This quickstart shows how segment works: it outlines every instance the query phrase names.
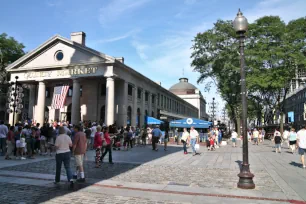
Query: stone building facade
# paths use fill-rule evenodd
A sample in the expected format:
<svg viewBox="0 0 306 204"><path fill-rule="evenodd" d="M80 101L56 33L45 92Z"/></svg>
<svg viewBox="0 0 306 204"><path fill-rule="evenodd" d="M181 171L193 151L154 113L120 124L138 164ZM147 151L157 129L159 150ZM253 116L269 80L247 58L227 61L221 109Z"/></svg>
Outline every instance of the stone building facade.
<svg viewBox="0 0 306 204"><path fill-rule="evenodd" d="M150 116L158 118L165 115L169 120L190 117L198 117L199 109L193 105L149 79L125 64L123 58L112 57L87 47L85 43L86 36L84 32L71 33L71 38L69 39L56 35L45 42L38 47L7 67L7 71L11 73L11 80L18 76L20 82L27 85L28 89L28 107L24 110L27 117L37 122L42 123L45 121L62 120L69 121L73 124L77 124L81 120L101 121L109 125L116 123L124 126L128 124L134 126L142 126L145 122L145 116ZM63 108L55 110L51 108L52 99L54 87L61 85L68 85L70 86L65 103ZM10 114L9 121L12 125L12 114Z"/></svg>

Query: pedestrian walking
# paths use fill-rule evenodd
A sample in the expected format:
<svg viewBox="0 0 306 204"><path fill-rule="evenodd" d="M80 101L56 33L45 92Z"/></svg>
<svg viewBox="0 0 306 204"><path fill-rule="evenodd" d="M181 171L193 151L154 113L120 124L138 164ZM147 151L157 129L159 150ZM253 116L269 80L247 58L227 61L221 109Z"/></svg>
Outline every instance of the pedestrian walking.
<svg viewBox="0 0 306 204"><path fill-rule="evenodd" d="M87 140L87 150L91 149L90 148L91 142L91 129L90 125L88 125L85 127L85 131L84 132L86 136Z"/></svg>
<svg viewBox="0 0 306 204"><path fill-rule="evenodd" d="M65 167L68 182L70 182L71 187L73 186L72 171L71 173L70 163L71 155L70 151L70 147L72 147L72 142L71 138L67 135L65 130L64 127L59 127L59 134L55 141L56 155L56 169L55 182L53 183L58 184L60 181L61 171L62 163L64 163L64 169Z"/></svg>
<svg viewBox="0 0 306 204"><path fill-rule="evenodd" d="M288 140L289 136L289 132L286 128L285 131L283 133L282 140L283 138L283 143L286 143L289 149L290 145Z"/></svg>
<svg viewBox="0 0 306 204"><path fill-rule="evenodd" d="M159 139L162 135L162 134L161 130L160 130L158 125L156 125L152 132L152 150L158 151L157 144L159 140Z"/></svg>
<svg viewBox="0 0 306 204"><path fill-rule="evenodd" d="M0 149L1 151L0 156L4 156L6 153L6 145L8 130L8 128L5 124L4 126L4 121L1 121L0 124Z"/></svg>
<svg viewBox="0 0 306 204"><path fill-rule="evenodd" d="M238 135L236 131L234 130L233 129L231 136L232 143L232 147L237 147L237 143L236 145L237 142L237 139Z"/></svg>
<svg viewBox="0 0 306 204"><path fill-rule="evenodd" d="M16 156L17 160L18 158L22 160L26 159L27 158L23 157L25 145L26 145L25 140L23 137L22 132L22 127L20 126L19 125L18 130L15 134L16 148L17 148L16 152Z"/></svg>
<svg viewBox="0 0 306 204"><path fill-rule="evenodd" d="M276 133L273 139L275 143L275 152L277 153L281 153L281 148L282 138L280 132L276 132Z"/></svg>
<svg viewBox="0 0 306 204"><path fill-rule="evenodd" d="M7 150L5 158L7 160L11 160L11 157L10 157L14 149L15 145L14 135L14 131L15 127L13 126L12 125L9 129L7 136L7 140L6 142L7 146Z"/></svg>
<svg viewBox="0 0 306 204"><path fill-rule="evenodd" d="M94 147L96 151L96 155L95 160L96 164L96 168L99 168L100 166L101 151L102 149L102 136L103 136L101 131L102 127L100 126L101 125L97 126L97 131L94 138Z"/></svg>
<svg viewBox="0 0 306 204"><path fill-rule="evenodd" d="M303 125L303 127L299 132L298 130L297 137L297 145L299 148L299 153L301 157L301 161L304 169L306 169L305 157L306 149L306 125Z"/></svg>
<svg viewBox="0 0 306 204"><path fill-rule="evenodd" d="M255 128L253 132L253 139L254 145L258 145L259 143L258 144L259 135L259 131Z"/></svg>
<svg viewBox="0 0 306 204"><path fill-rule="evenodd" d="M194 129L193 125L190 129L190 144L193 152L193 156L197 155L196 154L196 151L195 146L197 142L199 135L198 131Z"/></svg>
<svg viewBox="0 0 306 204"><path fill-rule="evenodd" d="M72 149L75 159L76 167L76 171L74 175L75 180L76 179L81 178L77 181L84 182L85 182L84 168L83 165L84 156L86 152L87 146L87 141L85 133L84 134L81 130L81 127L78 125L77 124L74 128L75 135L74 136L73 145Z"/></svg>
<svg viewBox="0 0 306 204"><path fill-rule="evenodd" d="M184 154L188 154L187 151L187 145L189 141L190 137L190 136L186 128L184 128L183 131L182 138L181 136L181 141L183 144L183 146Z"/></svg>
<svg viewBox="0 0 306 204"><path fill-rule="evenodd" d="M291 128L291 130L289 134L289 142L290 148L292 152L293 155L295 153L296 145L297 145L296 142L297 137L297 133L296 133L294 128Z"/></svg>
<svg viewBox="0 0 306 204"><path fill-rule="evenodd" d="M94 138L97 131L97 123L93 122L91 129L91 133L90 142L91 143L90 148L93 149L94 149ZM89 150L89 147L88 148Z"/></svg>
<svg viewBox="0 0 306 204"><path fill-rule="evenodd" d="M169 140L169 131L167 127L165 131L164 142L164 151L167 151L167 144Z"/></svg>
<svg viewBox="0 0 306 204"><path fill-rule="evenodd" d="M109 162L110 164L114 164L112 160L112 148L111 143L112 145L111 139L109 135L108 128L106 127L104 131L104 140L106 143L105 151L104 152L101 159L102 162L104 158L107 153L109 154Z"/></svg>
<svg viewBox="0 0 306 204"><path fill-rule="evenodd" d="M142 145L146 146L147 134L148 136L147 132L147 128L143 128L141 135Z"/></svg>
<svg viewBox="0 0 306 204"><path fill-rule="evenodd" d="M152 130L149 126L147 129L148 139L149 144L152 144Z"/></svg>

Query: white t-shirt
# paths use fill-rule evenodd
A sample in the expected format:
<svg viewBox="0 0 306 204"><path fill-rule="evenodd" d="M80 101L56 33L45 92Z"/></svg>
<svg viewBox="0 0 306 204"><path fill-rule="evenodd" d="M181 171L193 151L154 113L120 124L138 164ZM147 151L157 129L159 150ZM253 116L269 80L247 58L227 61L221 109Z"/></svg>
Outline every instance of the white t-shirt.
<svg viewBox="0 0 306 204"><path fill-rule="evenodd" d="M232 138L236 139L238 136L237 132L233 131L235 132L232 132L231 136Z"/></svg>
<svg viewBox="0 0 306 204"><path fill-rule="evenodd" d="M60 134L56 139L55 144L56 147L58 147L56 151L57 154L63 153L70 152L69 144L70 146L72 143L71 139L68 135L64 134Z"/></svg>
<svg viewBox="0 0 306 204"><path fill-rule="evenodd" d="M197 138L199 134L197 130L190 130L190 138L192 139L196 139Z"/></svg>
<svg viewBox="0 0 306 204"><path fill-rule="evenodd" d="M299 147L303 149L306 149L306 129L301 129L301 130L297 132L297 138L299 141Z"/></svg>
<svg viewBox="0 0 306 204"><path fill-rule="evenodd" d="M283 138L286 139L289 137L289 131L285 130L283 133Z"/></svg>
<svg viewBox="0 0 306 204"><path fill-rule="evenodd" d="M97 131L97 126L93 126L91 129L91 137L94 137Z"/></svg>

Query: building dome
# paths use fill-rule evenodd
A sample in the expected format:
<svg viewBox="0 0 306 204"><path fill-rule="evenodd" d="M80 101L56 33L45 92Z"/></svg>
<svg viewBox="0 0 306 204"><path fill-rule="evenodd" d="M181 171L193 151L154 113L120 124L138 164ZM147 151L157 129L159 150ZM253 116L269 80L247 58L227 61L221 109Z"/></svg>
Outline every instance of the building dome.
<svg viewBox="0 0 306 204"><path fill-rule="evenodd" d="M175 84L174 85L170 87L169 91L177 95L188 94L195 94L195 90L198 88L196 87L192 84L191 85L188 81L188 78L180 78L179 81L179 83Z"/></svg>

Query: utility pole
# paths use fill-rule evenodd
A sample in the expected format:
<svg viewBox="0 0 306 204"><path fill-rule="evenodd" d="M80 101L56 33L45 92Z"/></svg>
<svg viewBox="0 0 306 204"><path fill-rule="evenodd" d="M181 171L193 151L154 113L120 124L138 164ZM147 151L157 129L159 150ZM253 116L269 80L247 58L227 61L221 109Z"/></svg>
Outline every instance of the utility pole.
<svg viewBox="0 0 306 204"><path fill-rule="evenodd" d="M225 108L222 110L223 120L224 125L226 121L226 110Z"/></svg>
<svg viewBox="0 0 306 204"><path fill-rule="evenodd" d="M213 125L214 123L216 112L216 105L217 105L215 101L215 99L213 96L213 100L210 107L210 113L212 117Z"/></svg>

